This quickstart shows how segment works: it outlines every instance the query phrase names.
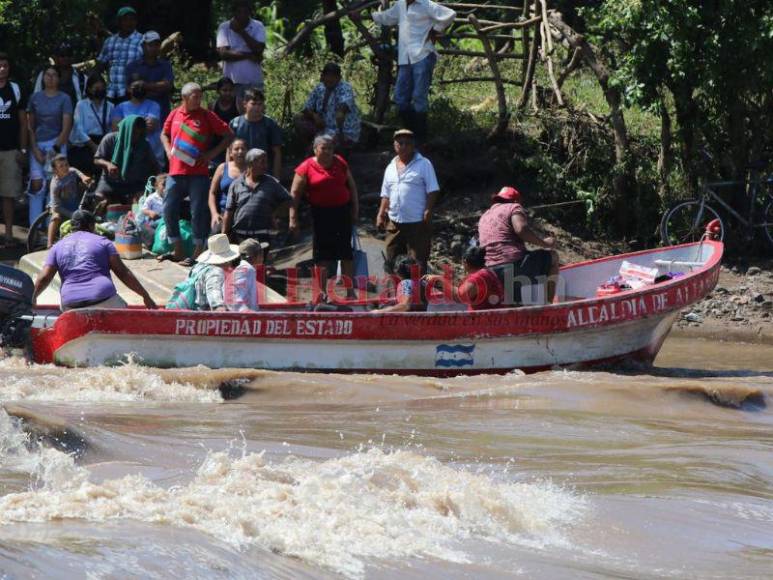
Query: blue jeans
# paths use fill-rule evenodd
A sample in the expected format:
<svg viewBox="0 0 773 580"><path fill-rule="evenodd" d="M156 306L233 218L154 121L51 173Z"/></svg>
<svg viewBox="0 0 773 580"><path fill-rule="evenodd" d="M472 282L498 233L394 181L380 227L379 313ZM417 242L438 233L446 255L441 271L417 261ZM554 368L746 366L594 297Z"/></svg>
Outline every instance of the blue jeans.
<svg viewBox="0 0 773 580"><path fill-rule="evenodd" d="M431 52L427 57L416 63L399 66L394 95L395 102L400 112L404 112L412 110L419 113L424 113L428 112L429 102L428 97L434 68L437 60L437 55Z"/></svg>
<svg viewBox="0 0 773 580"><path fill-rule="evenodd" d="M210 230L210 213L208 205L209 177L201 175L188 176L184 175L169 175L166 179L163 215L166 227L167 239L170 243L181 241L179 227L180 209L183 199L188 195L190 199L194 244L198 246L204 246Z"/></svg>

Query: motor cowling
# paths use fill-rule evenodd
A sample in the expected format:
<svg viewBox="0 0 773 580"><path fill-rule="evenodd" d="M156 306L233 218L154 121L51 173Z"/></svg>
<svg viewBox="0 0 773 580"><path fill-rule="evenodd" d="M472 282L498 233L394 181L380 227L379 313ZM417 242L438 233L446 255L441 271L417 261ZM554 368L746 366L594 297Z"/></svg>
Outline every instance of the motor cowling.
<svg viewBox="0 0 773 580"><path fill-rule="evenodd" d="M26 343L30 327L34 290L34 285L31 278L25 273L12 267L0 264L0 343L5 348L23 347Z"/></svg>

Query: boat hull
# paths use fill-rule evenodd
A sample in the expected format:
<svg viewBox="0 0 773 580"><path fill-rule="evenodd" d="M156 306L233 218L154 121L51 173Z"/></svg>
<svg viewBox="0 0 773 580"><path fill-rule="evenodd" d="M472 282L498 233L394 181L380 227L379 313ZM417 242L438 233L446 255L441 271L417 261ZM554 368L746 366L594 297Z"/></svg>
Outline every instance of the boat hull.
<svg viewBox="0 0 773 580"><path fill-rule="evenodd" d="M62 314L50 328L36 330L33 341L34 360L68 366L119 365L130 357L142 364L157 367L184 367L202 365L212 368L252 368L327 372L419 374L440 376L483 373L502 373L517 369L529 372L562 367L584 367L620 361L653 362L680 310L703 298L717 283L722 248L720 243L705 251L705 264L687 275L637 291L552 305L470 312L389 313L336 313L290 312L224 313L175 311L77 310ZM565 269L567 279L584 280L587 275L599 276L617 267L617 262L606 259ZM679 248L671 252L661 250L618 256L646 263L655 256L684 257L687 251Z"/></svg>

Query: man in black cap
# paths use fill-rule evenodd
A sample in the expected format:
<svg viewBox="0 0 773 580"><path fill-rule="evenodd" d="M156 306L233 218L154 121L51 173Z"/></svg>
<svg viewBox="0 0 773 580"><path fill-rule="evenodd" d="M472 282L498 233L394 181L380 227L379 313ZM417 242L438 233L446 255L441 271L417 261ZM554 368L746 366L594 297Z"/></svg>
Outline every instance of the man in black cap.
<svg viewBox="0 0 773 580"><path fill-rule="evenodd" d="M58 90L70 96L73 107L82 99L85 88L85 77L73 67L74 53L72 45L68 42L63 42L58 45L54 51L53 56L54 65L59 73L59 83ZM43 71L41 70L37 76L34 88L34 93L44 89L43 82Z"/></svg>
<svg viewBox="0 0 773 580"><path fill-rule="evenodd" d="M33 301L45 290L55 275L59 273L62 282L60 292L62 311L78 308L124 308L128 305L118 294L111 277L111 271L130 289L142 297L144 303L147 308L155 309L156 305L147 291L122 261L115 247L111 241L94 233L95 219L93 214L84 210L78 210L72 214L71 220L73 232L55 244L48 253L43 268L36 279Z"/></svg>

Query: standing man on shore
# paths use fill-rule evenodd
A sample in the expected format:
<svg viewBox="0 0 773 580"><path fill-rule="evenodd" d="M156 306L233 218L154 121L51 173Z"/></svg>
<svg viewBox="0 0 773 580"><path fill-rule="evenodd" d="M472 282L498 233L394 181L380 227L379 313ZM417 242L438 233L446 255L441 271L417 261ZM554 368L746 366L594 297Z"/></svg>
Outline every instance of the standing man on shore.
<svg viewBox="0 0 773 580"><path fill-rule="evenodd" d="M243 113L242 100L245 90L253 87L263 92L264 86L264 78L261 64L266 43L266 31L264 25L259 21L251 18L252 3L246 0L235 0L232 4L233 14L232 18L220 24L217 31L216 44L218 53L223 63L223 76L233 81L236 91L236 103L238 111Z"/></svg>
<svg viewBox="0 0 773 580"><path fill-rule="evenodd" d="M136 30L137 24L137 14L134 8L125 5L117 11L118 32L107 38L97 59L96 73L100 73L109 68L109 73L107 95L110 101L117 104L127 99L127 91L128 85L126 73L126 68L132 62L142 58L143 54L142 44L143 36Z"/></svg>
<svg viewBox="0 0 773 580"><path fill-rule="evenodd" d="M383 180L381 194L381 202L376 221L377 228L387 230L386 247L386 255L388 264L392 265L398 255L407 254L420 262L425 273L431 246L431 226L432 212L439 193L439 187L432 163L426 158L416 151L413 131L402 129L394 133L394 147L397 155L386 168Z"/></svg>
<svg viewBox="0 0 773 580"><path fill-rule="evenodd" d="M11 61L8 55L0 52L0 192L5 228L4 247L16 245L13 236L14 203L22 194L22 165L27 154L27 117L26 113L27 97L18 84L10 80Z"/></svg>
<svg viewBox="0 0 773 580"><path fill-rule="evenodd" d="M161 115L160 121L163 125L171 109L170 96L174 86L174 73L170 62L166 59L160 57L162 44L160 35L154 31L148 31L143 36L143 57L127 65L126 74L128 83L139 80L144 81L144 86L149 99L159 104Z"/></svg>
<svg viewBox="0 0 773 580"><path fill-rule="evenodd" d="M169 172L166 183L166 192L164 200L164 218L167 230L167 238L174 248L173 255L164 257L188 266L193 266L193 260L184 256L182 241L179 230L180 206L186 195L190 197L193 236L195 246L194 259L202 252L210 230L210 218L208 205L209 185L208 167L210 162L227 148L233 139L233 134L227 125L214 113L202 107L202 88L196 83L186 83L181 90L183 104L171 112L164 125L161 136L161 140L169 162ZM212 147L213 137L220 137L216 146Z"/></svg>
<svg viewBox="0 0 773 580"><path fill-rule="evenodd" d="M373 13L372 19L381 26L398 26L398 73L395 88L394 98L405 127L413 130L419 143L424 143L427 135L427 114L429 106L428 98L433 72L437 59L437 53L434 43L453 22L456 16L455 11L430 0L397 0L391 8Z"/></svg>

